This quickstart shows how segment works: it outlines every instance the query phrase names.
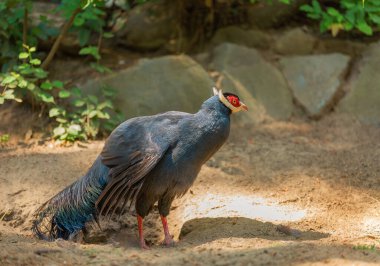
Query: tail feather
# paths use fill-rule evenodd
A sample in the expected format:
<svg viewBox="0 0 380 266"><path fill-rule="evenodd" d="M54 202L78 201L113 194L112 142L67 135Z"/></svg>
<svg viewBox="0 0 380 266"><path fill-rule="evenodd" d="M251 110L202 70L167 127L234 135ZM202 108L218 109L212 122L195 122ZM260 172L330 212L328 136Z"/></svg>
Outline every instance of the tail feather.
<svg viewBox="0 0 380 266"><path fill-rule="evenodd" d="M35 213L35 220L33 223L33 231L40 239L49 240L53 240L58 238L69 239L81 230L84 229L85 223L93 220L97 221L97 212L95 207L95 203L107 183L108 169L101 161L99 156L87 173L81 178L60 192L42 205Z"/></svg>

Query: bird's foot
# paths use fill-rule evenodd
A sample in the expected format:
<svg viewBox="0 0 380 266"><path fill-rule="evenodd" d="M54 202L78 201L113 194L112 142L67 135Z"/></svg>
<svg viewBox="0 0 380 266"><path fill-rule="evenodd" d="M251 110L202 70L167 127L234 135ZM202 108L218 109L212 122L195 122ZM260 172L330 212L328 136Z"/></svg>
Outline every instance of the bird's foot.
<svg viewBox="0 0 380 266"><path fill-rule="evenodd" d="M145 240L141 240L143 241L140 241L140 248L143 250L150 250L150 247L146 244Z"/></svg>
<svg viewBox="0 0 380 266"><path fill-rule="evenodd" d="M167 235L169 236L165 236L165 238L163 242L162 241L162 245L165 245L167 247L174 247L175 245L175 241L173 240L173 236L171 235Z"/></svg>

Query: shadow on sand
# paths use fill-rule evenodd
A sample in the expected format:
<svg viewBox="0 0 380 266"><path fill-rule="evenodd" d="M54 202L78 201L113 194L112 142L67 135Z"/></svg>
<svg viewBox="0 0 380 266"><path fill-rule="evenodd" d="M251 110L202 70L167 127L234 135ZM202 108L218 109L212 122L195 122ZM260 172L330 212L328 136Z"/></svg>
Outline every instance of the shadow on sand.
<svg viewBox="0 0 380 266"><path fill-rule="evenodd" d="M287 230L279 229L279 226L270 222L263 222L256 220L243 217L221 217L219 218L200 218L189 220L183 224L180 234L179 239L190 243L198 245L203 243L210 242L217 239L234 237L239 238L259 238L271 240L293 240L291 241L316 240L330 236L326 233L311 231Z"/></svg>

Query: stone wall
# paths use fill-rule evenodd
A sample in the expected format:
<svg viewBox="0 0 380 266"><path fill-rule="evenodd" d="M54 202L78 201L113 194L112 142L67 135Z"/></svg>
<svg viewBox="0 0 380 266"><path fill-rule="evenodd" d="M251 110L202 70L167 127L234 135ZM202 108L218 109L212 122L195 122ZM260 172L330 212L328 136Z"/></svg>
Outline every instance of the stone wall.
<svg viewBox="0 0 380 266"><path fill-rule="evenodd" d="M196 111L203 100L211 95L211 88L214 84L224 90L238 94L252 110L240 120L244 123L254 123L268 119L276 119L287 120L297 113L316 120L333 112L344 113L357 117L360 121L377 125L380 121L380 77L377 72L380 67L380 43L367 44L345 40L327 38L323 39L309 33L302 28L290 29L284 32L270 32L255 30L247 30L236 27L228 27L217 32L203 53L191 56L175 55L141 60L133 67L89 83L87 87L101 86L107 84L117 89L119 93L117 105L129 117L144 115L171 110L180 110L190 112Z"/></svg>

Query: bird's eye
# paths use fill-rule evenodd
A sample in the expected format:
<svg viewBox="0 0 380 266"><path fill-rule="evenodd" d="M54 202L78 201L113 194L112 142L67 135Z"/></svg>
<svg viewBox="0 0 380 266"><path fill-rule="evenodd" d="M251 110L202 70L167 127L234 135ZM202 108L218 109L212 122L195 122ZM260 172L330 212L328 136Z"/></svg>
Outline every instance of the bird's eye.
<svg viewBox="0 0 380 266"><path fill-rule="evenodd" d="M233 104L236 104L236 99L233 99Z"/></svg>

